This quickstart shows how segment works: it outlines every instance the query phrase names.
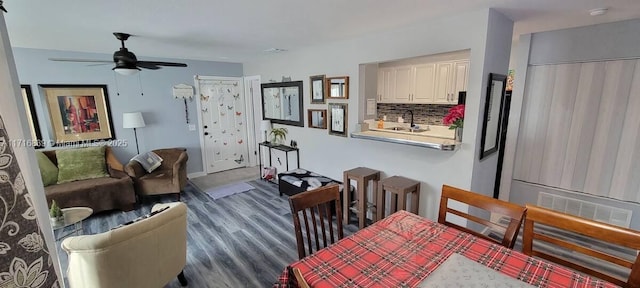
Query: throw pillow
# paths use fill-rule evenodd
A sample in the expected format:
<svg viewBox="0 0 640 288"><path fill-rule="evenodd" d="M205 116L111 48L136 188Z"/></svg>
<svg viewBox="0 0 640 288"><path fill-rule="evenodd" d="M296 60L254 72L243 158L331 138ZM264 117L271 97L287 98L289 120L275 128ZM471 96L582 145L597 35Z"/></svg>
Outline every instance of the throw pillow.
<svg viewBox="0 0 640 288"><path fill-rule="evenodd" d="M134 160L140 163L147 172L147 173L151 173L152 172L160 166L163 160L160 156L153 152L147 152L135 156L132 160Z"/></svg>
<svg viewBox="0 0 640 288"><path fill-rule="evenodd" d="M70 149L56 150L56 154L59 172L58 177L58 184L81 180L105 177L109 177L107 170L105 156L105 146L101 146L97 147L93 147Z"/></svg>
<svg viewBox="0 0 640 288"><path fill-rule="evenodd" d="M44 187L51 185L56 184L58 180L58 175L59 171L57 166L41 151L36 151L36 155L41 176Z"/></svg>

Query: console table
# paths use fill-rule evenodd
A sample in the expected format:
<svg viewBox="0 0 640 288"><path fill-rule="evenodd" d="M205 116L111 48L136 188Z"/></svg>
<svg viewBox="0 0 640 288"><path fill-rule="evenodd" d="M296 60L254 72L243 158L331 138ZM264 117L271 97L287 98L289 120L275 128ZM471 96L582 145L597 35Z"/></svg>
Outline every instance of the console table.
<svg viewBox="0 0 640 288"><path fill-rule="evenodd" d="M290 171L289 162L289 152L295 152L297 166L295 167L296 169L300 167L299 150L300 149L280 144L276 144L271 142L262 142L258 143L259 169L260 175L262 175L262 169L265 165L263 164L262 155L262 147L266 147L268 149L269 161L269 166L273 168L272 149L275 150L284 152L285 156L285 164L279 162L280 166L284 166L284 171L280 171L278 172Z"/></svg>

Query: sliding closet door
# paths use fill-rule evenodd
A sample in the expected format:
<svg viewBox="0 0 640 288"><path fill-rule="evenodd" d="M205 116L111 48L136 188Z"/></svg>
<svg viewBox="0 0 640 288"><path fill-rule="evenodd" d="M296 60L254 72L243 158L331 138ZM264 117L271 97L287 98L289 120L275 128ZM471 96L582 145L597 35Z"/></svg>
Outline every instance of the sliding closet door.
<svg viewBox="0 0 640 288"><path fill-rule="evenodd" d="M602 62L532 66L528 70L521 124L519 132L513 179L624 200L640 201L640 180L632 176L640 174L640 115L640 67L638 59Z"/></svg>

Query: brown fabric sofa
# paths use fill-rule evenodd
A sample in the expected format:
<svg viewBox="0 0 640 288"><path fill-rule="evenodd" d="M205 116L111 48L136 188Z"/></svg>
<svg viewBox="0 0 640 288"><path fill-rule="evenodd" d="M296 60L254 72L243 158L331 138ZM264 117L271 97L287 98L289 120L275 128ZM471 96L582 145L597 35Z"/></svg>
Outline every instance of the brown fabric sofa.
<svg viewBox="0 0 640 288"><path fill-rule="evenodd" d="M105 156L110 177L106 177L82 180L52 185L44 187L48 205L53 199L61 208L74 207L89 207L93 209L94 213L102 211L117 209L125 211L133 210L136 200L132 179L123 171L123 166L115 157L112 152L110 147L106 148ZM56 166L58 165L55 150L42 151Z"/></svg>
<svg viewBox="0 0 640 288"><path fill-rule="evenodd" d="M166 194L176 193L180 200L180 194L184 189L187 183L186 163L188 159L188 155L185 148L169 148L165 149L151 150L163 159L160 166L151 173L147 173L137 161L131 161L125 166L124 170L134 181L135 189L139 196Z"/></svg>

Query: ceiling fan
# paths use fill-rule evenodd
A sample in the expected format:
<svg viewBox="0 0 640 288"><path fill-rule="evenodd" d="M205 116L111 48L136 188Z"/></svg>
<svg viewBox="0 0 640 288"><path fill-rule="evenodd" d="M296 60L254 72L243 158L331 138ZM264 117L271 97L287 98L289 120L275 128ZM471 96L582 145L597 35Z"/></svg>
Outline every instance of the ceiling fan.
<svg viewBox="0 0 640 288"><path fill-rule="evenodd" d="M114 34L117 39L121 41L121 48L117 51L114 52L112 61L106 60L59 58L48 58L52 61L73 62L104 63L115 63L114 71L124 75L131 75L137 73L142 68L152 70L157 70L161 68L161 66L178 67L187 67L187 64L182 63L147 61L139 61L133 52L130 52L125 46L125 41L132 35L125 33L115 32Z"/></svg>

